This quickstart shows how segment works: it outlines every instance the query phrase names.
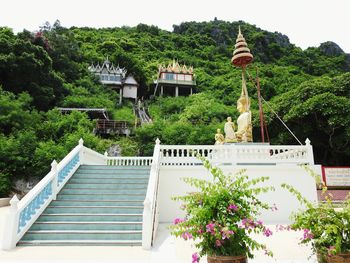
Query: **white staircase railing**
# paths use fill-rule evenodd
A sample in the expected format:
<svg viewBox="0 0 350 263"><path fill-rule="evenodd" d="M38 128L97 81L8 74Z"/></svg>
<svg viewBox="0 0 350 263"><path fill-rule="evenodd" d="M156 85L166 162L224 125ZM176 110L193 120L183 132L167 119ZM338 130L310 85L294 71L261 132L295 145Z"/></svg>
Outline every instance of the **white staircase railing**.
<svg viewBox="0 0 350 263"><path fill-rule="evenodd" d="M83 150L84 148L82 139L80 139L78 144L59 164L54 160L51 165L51 170L31 191L27 193L21 201L19 201L16 195L10 200L11 207L6 219L5 224L2 246L2 248L6 250L13 249L21 238L42 213L51 201L56 199L57 194L82 163Z"/></svg>
<svg viewBox="0 0 350 263"><path fill-rule="evenodd" d="M152 247L153 241L155 237L158 225L158 218L157 203L158 203L157 199L158 189L159 171L161 155L160 148L160 142L157 138L152 159L152 162L150 174L147 191L144 203L143 217L142 234L142 247L145 249L149 249Z"/></svg>
<svg viewBox="0 0 350 263"><path fill-rule="evenodd" d="M107 165L116 166L151 166L153 157L107 157Z"/></svg>
<svg viewBox="0 0 350 263"><path fill-rule="evenodd" d="M245 144L217 145L161 145L160 150L162 154L161 165L173 165L177 166L200 165L202 162L196 157L198 154L208 159L213 163L234 165L241 164L314 164L313 151L309 139L306 140L306 145L282 145L282 146L263 144Z"/></svg>

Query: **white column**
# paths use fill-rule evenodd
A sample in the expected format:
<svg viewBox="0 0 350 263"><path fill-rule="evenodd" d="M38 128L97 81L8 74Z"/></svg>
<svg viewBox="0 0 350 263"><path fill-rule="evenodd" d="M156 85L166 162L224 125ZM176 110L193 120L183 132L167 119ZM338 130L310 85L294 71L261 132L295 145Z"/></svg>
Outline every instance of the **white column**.
<svg viewBox="0 0 350 263"><path fill-rule="evenodd" d="M163 91L164 93L163 87L162 85L160 88L160 96L163 96Z"/></svg>
<svg viewBox="0 0 350 263"><path fill-rule="evenodd" d="M83 144L84 142L82 138L80 138L79 143L79 159L80 165L83 165L84 163L84 146Z"/></svg>
<svg viewBox="0 0 350 263"><path fill-rule="evenodd" d="M193 93L192 86L190 89L190 95L194 94Z"/></svg>
<svg viewBox="0 0 350 263"><path fill-rule="evenodd" d="M179 89L177 85L175 88L175 97L178 97L179 91Z"/></svg>
<svg viewBox="0 0 350 263"><path fill-rule="evenodd" d="M54 175L53 174L52 187L52 195L53 200L56 200L57 195L58 181L58 175L57 166L57 162L55 159L51 164L51 170Z"/></svg>
<svg viewBox="0 0 350 263"><path fill-rule="evenodd" d="M314 165L314 161L313 148L311 144L311 141L307 138L305 142L305 143L307 147L307 158L309 162L309 165Z"/></svg>
<svg viewBox="0 0 350 263"><path fill-rule="evenodd" d="M4 250L8 250L12 249L16 247L17 239L16 240L17 235L17 231L19 223L19 219L18 204L19 200L16 195L11 199L10 204L11 205L5 221L3 236L2 245L2 249Z"/></svg>
<svg viewBox="0 0 350 263"><path fill-rule="evenodd" d="M123 103L122 102L122 100L123 92L122 87L120 87L120 92L119 96L120 94L119 100L119 104Z"/></svg>

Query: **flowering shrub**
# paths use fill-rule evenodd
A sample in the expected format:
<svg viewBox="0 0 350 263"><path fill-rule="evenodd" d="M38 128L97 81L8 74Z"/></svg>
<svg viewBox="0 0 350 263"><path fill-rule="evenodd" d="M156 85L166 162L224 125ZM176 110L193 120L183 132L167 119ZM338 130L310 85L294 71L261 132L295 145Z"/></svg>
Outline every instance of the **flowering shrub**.
<svg viewBox="0 0 350 263"><path fill-rule="evenodd" d="M234 256L245 255L251 258L253 256L251 252L256 249L264 249L266 254L272 255L271 251L267 250L266 246L252 239L249 233L261 233L267 236L272 235L272 231L266 227L258 217L262 209L276 209L260 201L257 197L258 194L274 190L273 187L257 187L256 185L269 179L268 177L262 177L255 179L249 180L243 170L233 175L226 176L219 168L212 167L209 162L203 158L199 157L203 162L204 166L210 171L213 178L212 182L194 178L184 178L185 182L198 189L198 191L182 196L172 198L183 202L182 208L186 213L185 218L176 218L171 227L173 235L184 238L185 240L194 239L200 255ZM199 262L199 255L195 252L192 256L192 262Z"/></svg>
<svg viewBox="0 0 350 263"><path fill-rule="evenodd" d="M317 254L321 262L325 262L326 258L333 255L344 253L350 253L350 194L344 203L340 204L335 204L332 200L332 195L327 192L327 188L323 187L322 193L325 197L326 201L322 203L313 203L304 198L296 189L289 185L283 184L282 186L295 196L305 208L293 214L292 217L293 222L290 229L297 230L302 230L303 234L301 238L301 243L310 243L312 247L313 253ZM313 171L309 168L305 167L310 174L316 177Z"/></svg>

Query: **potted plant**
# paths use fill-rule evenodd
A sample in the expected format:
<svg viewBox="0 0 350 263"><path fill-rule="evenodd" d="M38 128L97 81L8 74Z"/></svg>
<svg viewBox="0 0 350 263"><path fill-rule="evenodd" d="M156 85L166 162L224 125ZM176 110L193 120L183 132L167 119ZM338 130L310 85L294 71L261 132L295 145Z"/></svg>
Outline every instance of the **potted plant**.
<svg viewBox="0 0 350 263"><path fill-rule="evenodd" d="M281 186L288 190L303 204L305 208L295 212L292 216L293 223L291 225L291 229L296 230L303 230L303 235L301 239L301 244L311 244L313 253L317 255L318 261L321 263L350 263L350 194L348 197L343 203L334 203L332 200L332 195L328 192L326 187L324 186L321 194L325 196L325 202L315 203L311 202L306 199L295 189L289 185L284 184ZM316 177L315 173L307 167L306 169L315 177Z"/></svg>
<svg viewBox="0 0 350 263"><path fill-rule="evenodd" d="M176 218L171 228L173 235L184 238L185 240L194 239L199 252L192 255L192 262L199 262L200 256L207 255L207 261L210 263L232 262L239 263L247 262L247 258L253 258L252 250L265 249L265 253L272 256L272 252L267 249L265 245L256 241L251 237L250 233L261 233L267 236L272 235L272 231L266 227L262 221L258 219L261 209L272 209L269 205L259 200L257 195L274 189L271 187L257 187L257 184L267 181L269 177L262 177L250 180L243 169L234 175L225 175L222 170L211 165L208 160L199 157L212 176L212 180L209 181L195 178L183 178L184 181L198 190L183 196L175 197L172 199L183 202L181 207L186 213L185 218Z"/></svg>

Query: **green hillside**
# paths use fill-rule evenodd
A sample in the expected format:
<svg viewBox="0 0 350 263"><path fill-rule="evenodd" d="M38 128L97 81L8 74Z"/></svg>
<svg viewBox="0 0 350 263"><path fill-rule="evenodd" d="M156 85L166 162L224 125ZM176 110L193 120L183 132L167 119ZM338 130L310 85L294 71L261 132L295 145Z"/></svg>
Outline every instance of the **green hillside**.
<svg viewBox="0 0 350 263"><path fill-rule="evenodd" d="M247 70L254 78L258 67L263 97L271 106L264 105L271 144L298 144L274 115L272 109L279 115L302 142L309 137L314 147L316 162L326 165L347 165L350 159L350 55L345 53L333 41L303 50L289 42L288 37L277 32L272 33L243 22L228 22L216 20L208 22L187 22L174 26L173 33L143 24L133 27L111 28L63 28L58 21L52 26L47 23L35 32L24 31L15 35L9 28L0 28L0 195L6 193L13 178L44 175L52 159L60 159L83 137L87 146L102 152L111 144L122 145L124 155L148 155L152 152L155 139L159 137L163 144L212 144L216 128L222 128L227 116L239 117L235 106L241 90L241 71L231 66L230 62L239 24L254 57L254 62ZM122 107L117 105L119 94L99 84L86 68L92 63L102 62L108 54L110 61L127 69L140 84L140 95L149 98L152 92L150 87L157 74L159 63L167 64L176 58L181 64L192 65L195 70L197 85L196 94L189 97L167 98L154 98L149 101L149 109L154 123L136 129L130 138L114 137L103 139L91 134L94 124L85 114L77 112L69 115L61 115L54 107L103 107L108 109L110 115L133 123L133 117L130 113L131 103L125 103ZM255 87L248 82L248 88L252 101L254 141L260 141L258 111Z"/></svg>

